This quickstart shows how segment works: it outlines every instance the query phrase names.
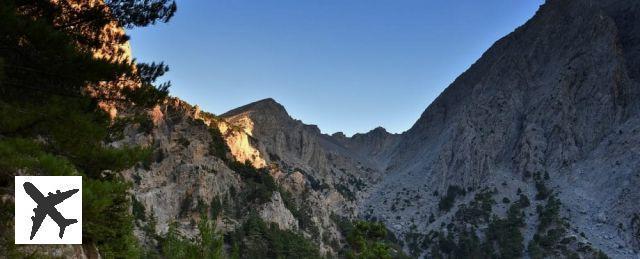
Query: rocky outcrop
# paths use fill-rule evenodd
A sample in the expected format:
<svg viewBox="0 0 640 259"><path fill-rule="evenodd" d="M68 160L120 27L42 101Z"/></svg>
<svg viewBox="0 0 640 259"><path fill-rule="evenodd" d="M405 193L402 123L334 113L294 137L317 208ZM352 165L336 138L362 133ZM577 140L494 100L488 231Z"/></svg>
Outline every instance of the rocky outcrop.
<svg viewBox="0 0 640 259"><path fill-rule="evenodd" d="M293 215L286 207L283 202L280 192L273 192L271 199L268 203L264 204L260 210L259 214L262 219L266 222L272 222L277 224L280 229L291 230L297 230L298 226L298 221Z"/></svg>
<svg viewBox="0 0 640 259"><path fill-rule="evenodd" d="M196 227L191 225L191 220L199 220L199 206L209 206L214 199L223 199L228 198L229 189L241 189L241 181L238 175L228 167L220 158L213 155L209 145L213 141L208 126L192 117L193 107L177 99L170 99L167 103L153 110L150 114L154 123L151 128L144 129L138 124L133 124L126 129L124 138L112 145L137 145L152 148L153 152L152 160L122 173L134 184L132 189L134 198L144 206L147 218L153 217L157 222L156 229L157 233L166 233L170 223L176 222L183 227L182 232L189 236L195 236Z"/></svg>
<svg viewBox="0 0 640 259"><path fill-rule="evenodd" d="M255 139L253 136L253 123L249 120L236 120L233 125L221 119L217 124L217 125L223 135L232 155L238 161L249 161L255 168L262 168L267 165L265 160L262 155L254 146Z"/></svg>

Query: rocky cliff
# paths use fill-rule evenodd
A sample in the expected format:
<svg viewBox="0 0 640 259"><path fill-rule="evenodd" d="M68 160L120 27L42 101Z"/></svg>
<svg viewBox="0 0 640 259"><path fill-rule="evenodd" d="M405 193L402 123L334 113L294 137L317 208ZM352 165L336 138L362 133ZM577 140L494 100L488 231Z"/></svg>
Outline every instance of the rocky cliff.
<svg viewBox="0 0 640 259"><path fill-rule="evenodd" d="M275 223L280 229L300 233L317 244L322 254L336 255L344 239L336 224L335 217L354 218L357 214L357 201L366 187L365 182L380 176L380 172L365 166L350 156L348 151L334 142L329 136L321 134L317 127L306 125L290 117L281 105L270 99L260 101L217 116L205 112L174 97L152 110L144 117L124 123L123 134L110 144L114 146L136 145L150 148L153 153L151 160L123 172L124 176L133 183L132 196L137 227L136 234L146 247L158 246L158 237L166 234L171 224L175 224L183 237L194 238L198 235L198 222L202 221L202 216L213 217L218 232L223 234L232 232L243 224L251 214L255 213L266 222ZM264 170L276 181L277 187L263 199L250 199L256 194L254 183L243 175L261 172L251 170ZM245 161L252 169L237 165ZM216 206L220 212L211 213Z"/></svg>
<svg viewBox="0 0 640 259"><path fill-rule="evenodd" d="M542 185L550 187L563 204L559 214L571 225L565 234L592 243L613 257L630 257L638 252L638 233L632 218L639 213L638 199L640 175L637 170L640 160L637 148L640 138L638 132L640 82L638 69L640 42L640 1L551 0L546 2L530 21L498 41L467 71L457 78L424 112L414 126L405 133L392 153L385 177L362 206L374 209L372 215L382 219L400 233L408 233L416 230L423 233L442 228L440 222L450 222L458 207L446 213L437 206L450 186L457 186L474 194L485 188L495 189L500 198L517 199L517 189L532 198ZM533 240L539 221L533 206L526 210L525 241ZM410 203L400 205L397 200L411 199ZM544 207L545 199L533 203ZM471 201L467 198L457 201L461 204ZM436 221L428 220L431 214L436 215ZM395 197L397 202L386 202Z"/></svg>

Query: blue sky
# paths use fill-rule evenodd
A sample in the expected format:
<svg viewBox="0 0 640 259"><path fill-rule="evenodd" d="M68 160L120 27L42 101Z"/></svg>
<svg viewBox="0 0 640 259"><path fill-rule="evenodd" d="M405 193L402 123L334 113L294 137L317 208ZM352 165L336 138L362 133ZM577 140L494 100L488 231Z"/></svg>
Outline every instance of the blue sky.
<svg viewBox="0 0 640 259"><path fill-rule="evenodd" d="M317 124L324 133L342 131L348 135L382 126L391 132L399 133L409 129L428 105L460 74L479 58L481 54L497 40L521 25L533 15L543 0L342 0L260 0L190 1L178 0L178 11L170 23L141 28L130 31L133 55L140 61L165 61L172 69L163 79L172 81L171 94L199 106L204 110L218 114L256 100L271 97L283 104L292 116L308 124Z"/></svg>

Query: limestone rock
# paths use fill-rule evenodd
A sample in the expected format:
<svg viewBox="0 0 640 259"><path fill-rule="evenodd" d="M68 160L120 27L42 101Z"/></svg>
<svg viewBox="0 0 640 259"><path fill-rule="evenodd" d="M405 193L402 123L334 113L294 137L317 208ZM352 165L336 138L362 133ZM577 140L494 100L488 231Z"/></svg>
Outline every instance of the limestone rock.
<svg viewBox="0 0 640 259"><path fill-rule="evenodd" d="M259 213L260 217L266 222L272 222L277 224L280 229L287 230L297 230L298 226L298 221L285 206L283 202L282 198L279 192L273 192L270 202L264 204Z"/></svg>

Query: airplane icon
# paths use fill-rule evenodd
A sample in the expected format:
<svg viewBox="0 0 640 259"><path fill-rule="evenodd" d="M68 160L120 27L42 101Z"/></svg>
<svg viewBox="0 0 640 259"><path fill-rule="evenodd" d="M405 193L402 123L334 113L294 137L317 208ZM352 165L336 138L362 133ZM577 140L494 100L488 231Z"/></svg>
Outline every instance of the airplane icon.
<svg viewBox="0 0 640 259"><path fill-rule="evenodd" d="M62 238L66 227L79 221L76 219L65 219L55 207L57 205L70 197L79 191L79 189L74 189L64 192L57 190L55 194L49 192L47 198L30 182L25 182L23 186L26 192L39 206L33 209L36 215L31 217L33 223L30 240L32 240L39 229L44 219L48 215L53 219L60 228L59 237Z"/></svg>

